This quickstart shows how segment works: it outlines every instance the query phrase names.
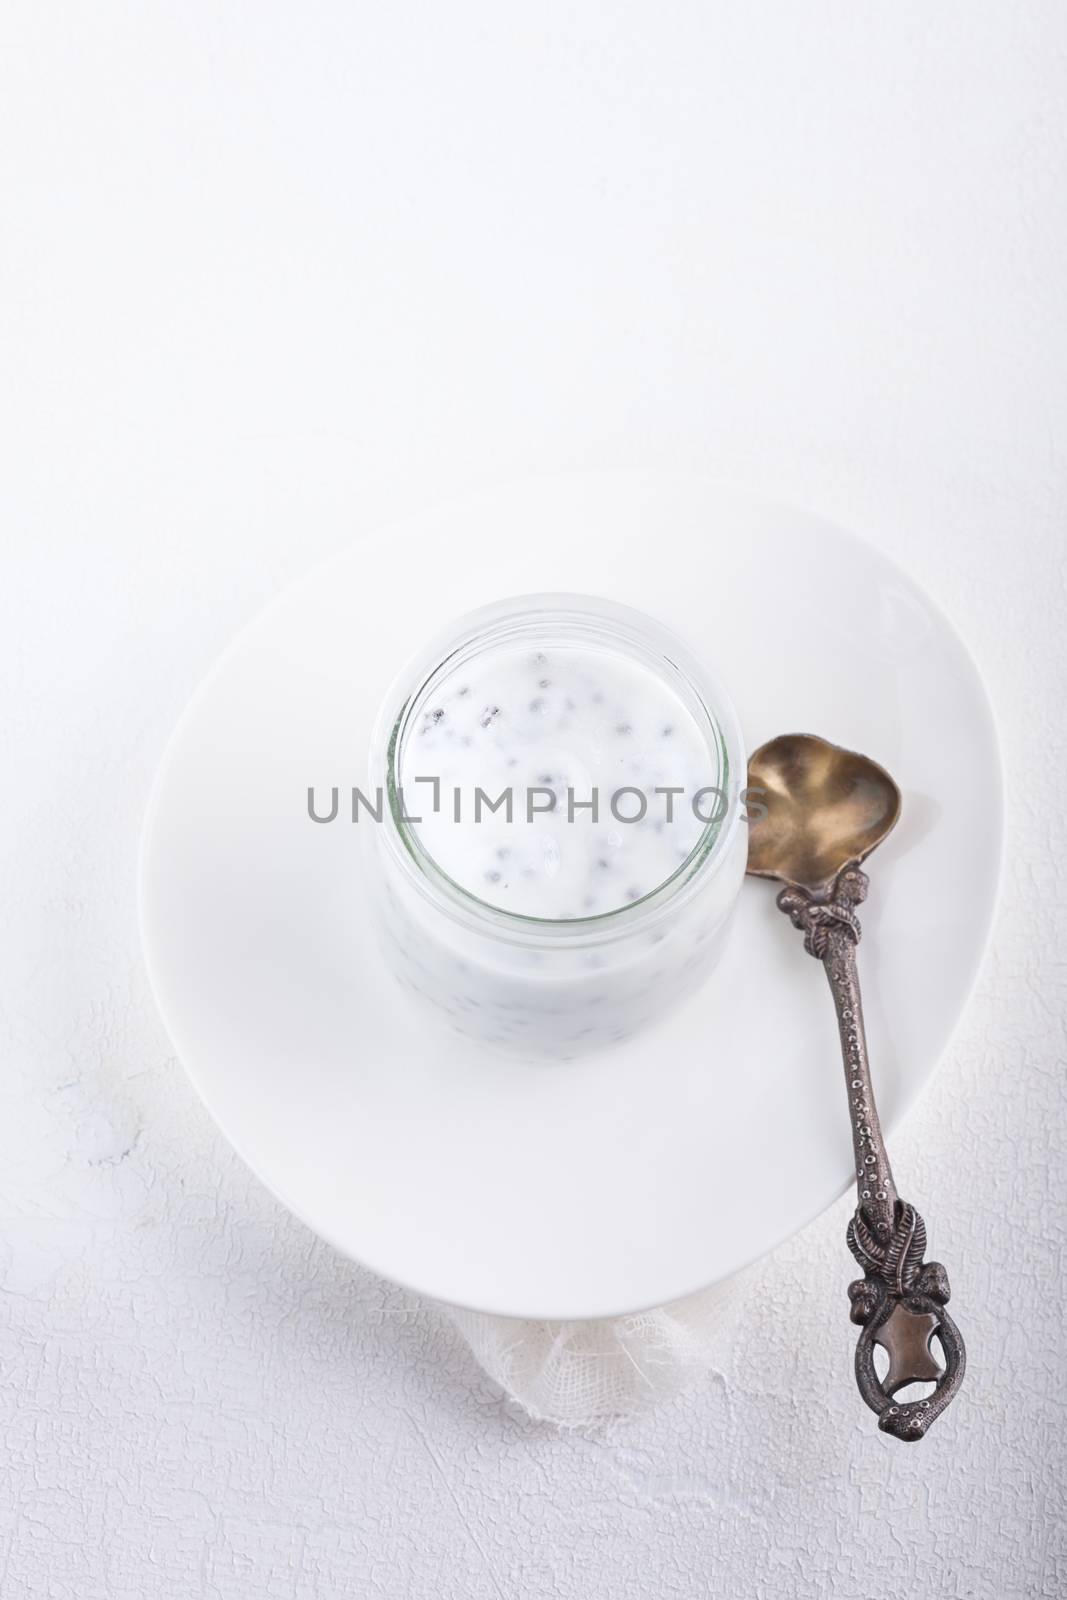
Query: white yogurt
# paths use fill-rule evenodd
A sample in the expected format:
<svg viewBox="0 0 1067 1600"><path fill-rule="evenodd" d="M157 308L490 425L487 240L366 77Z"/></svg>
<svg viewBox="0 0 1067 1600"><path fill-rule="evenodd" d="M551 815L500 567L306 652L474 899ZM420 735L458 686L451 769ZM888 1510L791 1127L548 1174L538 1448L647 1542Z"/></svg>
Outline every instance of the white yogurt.
<svg viewBox="0 0 1067 1600"><path fill-rule="evenodd" d="M435 864L462 889L493 906L531 918L572 920L599 916L644 898L669 879L696 847L716 806L712 760L705 734L672 686L640 663L610 651L562 645L536 651L506 643L445 674L435 688L403 748L400 775L414 834Z"/></svg>
<svg viewBox="0 0 1067 1600"><path fill-rule="evenodd" d="M638 612L586 597L538 596L501 603L462 620L394 683L382 709L371 752L371 780L389 794L381 827L370 827L385 956L401 984L467 1037L526 1056L569 1059L627 1038L672 1008L707 976L721 947L743 875L748 844L737 798L746 763L735 716L720 688L672 635Z"/></svg>

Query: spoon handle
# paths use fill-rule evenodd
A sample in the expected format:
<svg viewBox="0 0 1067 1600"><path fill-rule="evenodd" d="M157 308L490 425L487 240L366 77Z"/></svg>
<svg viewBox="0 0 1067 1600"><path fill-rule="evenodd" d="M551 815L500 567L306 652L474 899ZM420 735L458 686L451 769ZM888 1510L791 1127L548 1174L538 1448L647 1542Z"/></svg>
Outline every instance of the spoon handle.
<svg viewBox="0 0 1067 1600"><path fill-rule="evenodd" d="M847 1231L848 1246L866 1275L849 1286L852 1320L861 1326L855 1357L856 1380L863 1399L878 1416L880 1429L906 1441L919 1439L955 1396L964 1375L966 1357L962 1338L945 1308L950 1296L947 1271L939 1262L925 1262L926 1230L920 1213L898 1197L877 1113L870 1073L856 957L861 928L853 908L866 898L868 877L852 864L839 872L827 900L817 900L802 889L787 886L778 896L777 905L805 935L805 949L823 964L835 1003L847 1084L857 1179L858 1204ZM935 1388L926 1398L897 1404L895 1394L910 1383L935 1381ZM884 1378L877 1377L874 1345L883 1346L890 1364ZM943 1366L936 1361L930 1344L936 1336L944 1358Z"/></svg>

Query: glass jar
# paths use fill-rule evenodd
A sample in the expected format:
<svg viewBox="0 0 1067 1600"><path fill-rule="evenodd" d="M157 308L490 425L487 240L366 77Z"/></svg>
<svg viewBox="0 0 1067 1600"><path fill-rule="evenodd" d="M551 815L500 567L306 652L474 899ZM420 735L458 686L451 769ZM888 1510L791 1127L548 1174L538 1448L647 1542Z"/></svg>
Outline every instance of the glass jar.
<svg viewBox="0 0 1067 1600"><path fill-rule="evenodd" d="M707 977L722 946L744 873L748 842L741 801L747 762L736 713L717 681L667 629L637 611L592 597L555 594L518 597L486 607L459 620L401 672L382 704L370 751L370 786L379 798L380 824L369 828L383 949L397 979L461 1033L492 1047L531 1057L565 1059L626 1039L676 1005ZM684 856L661 880L637 890L632 900L592 914L529 914L494 902L496 896L444 869L420 827L432 806L439 827L456 811L456 799L420 773L418 795L404 781L417 740L468 693L463 674L492 671L494 662L517 659L516 651L532 662L594 662L637 686L650 704L659 693L685 708L687 738L700 740L700 794L676 794L673 806L692 806L697 828L688 816ZM629 826L657 827L648 815L629 818L611 796L599 795L612 810L608 838L627 845ZM572 792L575 828L586 820L589 796ZM459 803L457 827L471 829L469 791ZM477 716L480 727L501 708L489 703ZM585 841L569 833L555 836L581 850ZM640 746L629 746L635 771L642 765ZM523 828L521 794L516 792L517 828ZM478 743L465 735L451 750ZM625 721L607 733L631 733ZM481 848L483 835L463 836ZM539 705L536 696L518 720Z"/></svg>

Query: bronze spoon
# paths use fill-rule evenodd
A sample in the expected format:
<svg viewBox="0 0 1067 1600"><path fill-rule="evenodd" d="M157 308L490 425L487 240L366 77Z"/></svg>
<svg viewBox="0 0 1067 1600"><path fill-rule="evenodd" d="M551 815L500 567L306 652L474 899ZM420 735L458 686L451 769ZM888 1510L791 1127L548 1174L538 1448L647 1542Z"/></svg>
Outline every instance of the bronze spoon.
<svg viewBox="0 0 1067 1600"><path fill-rule="evenodd" d="M921 1215L897 1195L879 1121L870 1076L856 959L860 928L854 908L865 900L869 881L858 865L888 836L900 813L901 795L891 776L875 762L810 735L789 734L765 743L749 760L750 827L747 873L783 882L776 904L805 935L805 949L823 963L835 1004L846 1075L857 1176L858 1205L847 1231L848 1246L866 1275L849 1286L852 1320L861 1326L855 1359L857 1384L864 1401L878 1416L880 1429L907 1441L921 1438L955 1395L965 1372L965 1350L960 1334L945 1308L950 1294L947 1272L939 1262L924 1262L926 1231ZM897 1404L895 1394L912 1383L932 1381L937 1385L926 1399ZM890 1363L884 1380L878 1377L873 1357L876 1343L887 1351ZM945 1361L939 1366L930 1347L935 1336ZM755 820L752 797L767 813Z"/></svg>

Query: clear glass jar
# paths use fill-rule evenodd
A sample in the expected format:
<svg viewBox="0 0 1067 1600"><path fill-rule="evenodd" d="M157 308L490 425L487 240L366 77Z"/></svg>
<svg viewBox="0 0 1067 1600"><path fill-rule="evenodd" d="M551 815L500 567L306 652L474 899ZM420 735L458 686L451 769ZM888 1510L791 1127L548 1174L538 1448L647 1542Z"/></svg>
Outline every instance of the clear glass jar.
<svg viewBox="0 0 1067 1600"><path fill-rule="evenodd" d="M370 784L382 797L380 824L369 828L383 948L396 978L461 1033L493 1047L529 1056L565 1059L627 1038L671 1009L707 977L721 948L744 875L747 845L741 798L747 764L737 717L723 689L673 634L637 611L592 597L554 594L518 597L486 607L459 620L402 671L382 703L370 751ZM489 902L448 874L432 856L411 815L416 808L402 781L407 751L427 720L444 713L428 709L463 667L474 671L513 646L529 652L533 661L584 651L652 677L686 708L706 746L707 788L702 789L699 835L675 869L632 902L589 916L526 915ZM674 804L693 804L688 794Z"/></svg>

